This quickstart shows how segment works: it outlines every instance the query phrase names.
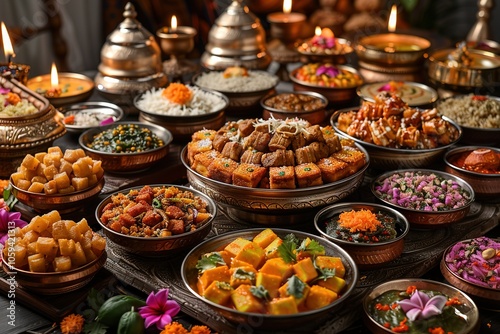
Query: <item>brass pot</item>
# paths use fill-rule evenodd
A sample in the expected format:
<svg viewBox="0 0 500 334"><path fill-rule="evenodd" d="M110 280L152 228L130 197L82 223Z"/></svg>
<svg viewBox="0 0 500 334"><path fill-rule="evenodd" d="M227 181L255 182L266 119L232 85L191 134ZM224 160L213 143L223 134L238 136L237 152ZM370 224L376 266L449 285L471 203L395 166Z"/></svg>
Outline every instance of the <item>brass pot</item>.
<svg viewBox="0 0 500 334"><path fill-rule="evenodd" d="M141 23L136 19L137 13L132 3L127 3L123 12L124 20L107 38L101 50L101 62L98 67L99 72L95 78L96 89L112 102L133 106L133 96L151 88L163 87L168 84L168 79L163 70L160 47L151 33L142 27Z"/></svg>
<svg viewBox="0 0 500 334"><path fill-rule="evenodd" d="M220 69L224 69L230 66L243 66L252 69L266 69L271 61L271 56L267 53L266 46L266 33L259 20L254 14L250 12L247 6L243 6L240 0L234 0L228 7L216 20L209 32L208 41L201 59L201 64L205 67L212 70Z"/></svg>

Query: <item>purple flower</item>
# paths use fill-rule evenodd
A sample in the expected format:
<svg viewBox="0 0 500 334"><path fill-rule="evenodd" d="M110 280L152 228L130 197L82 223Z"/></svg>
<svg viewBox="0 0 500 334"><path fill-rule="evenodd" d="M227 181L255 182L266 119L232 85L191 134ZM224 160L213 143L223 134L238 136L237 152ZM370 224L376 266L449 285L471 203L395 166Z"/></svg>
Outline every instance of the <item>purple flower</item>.
<svg viewBox="0 0 500 334"><path fill-rule="evenodd" d="M324 74L331 78L335 77L340 74L340 70L338 68L331 66L326 65L322 65L321 67L320 65L316 71L316 75L320 76L320 75Z"/></svg>
<svg viewBox="0 0 500 334"><path fill-rule="evenodd" d="M155 324L158 330L163 330L166 325L172 322L172 318L180 311L180 305L176 301L172 300L168 300L169 289L160 289L157 293L151 292L146 301L146 306L140 307L138 311L139 313L145 321L145 327L148 328L152 325Z"/></svg>
<svg viewBox="0 0 500 334"><path fill-rule="evenodd" d="M431 298L425 293L416 289L409 299L400 300L399 303L406 315L410 321L414 321L417 319L426 319L431 317L442 313L442 310L445 305L447 301L446 297L442 295L436 295Z"/></svg>
<svg viewBox="0 0 500 334"><path fill-rule="evenodd" d="M0 244L5 245L5 241L9 238L9 230L14 230L15 227L23 228L28 223L21 219L21 212L10 212L4 208L0 208Z"/></svg>

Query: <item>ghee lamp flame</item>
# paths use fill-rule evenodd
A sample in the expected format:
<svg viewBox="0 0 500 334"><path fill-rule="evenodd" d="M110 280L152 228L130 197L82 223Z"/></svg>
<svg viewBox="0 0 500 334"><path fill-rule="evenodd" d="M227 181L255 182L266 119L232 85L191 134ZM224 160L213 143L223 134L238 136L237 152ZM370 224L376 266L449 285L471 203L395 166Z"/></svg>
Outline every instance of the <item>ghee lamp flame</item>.
<svg viewBox="0 0 500 334"><path fill-rule="evenodd" d="M4 23L5 22L1 22L1 29L3 44L5 58L7 63L10 63L12 59L15 55L14 53L12 44L6 27Z"/></svg>
<svg viewBox="0 0 500 334"><path fill-rule="evenodd" d="M292 5L292 0L284 0L283 3L283 12L288 14L291 13Z"/></svg>
<svg viewBox="0 0 500 334"><path fill-rule="evenodd" d="M55 63L52 63L51 72L51 87L54 88L58 88L59 84L58 74L57 69Z"/></svg>
<svg viewBox="0 0 500 334"><path fill-rule="evenodd" d="M322 31L322 29L318 26L316 26L315 31L315 36L320 36Z"/></svg>
<svg viewBox="0 0 500 334"><path fill-rule="evenodd" d="M397 18L397 6L395 5L393 5L391 9L391 11L388 23L388 31L391 32L395 32L396 28Z"/></svg>
<svg viewBox="0 0 500 334"><path fill-rule="evenodd" d="M173 15L171 19L171 28L172 30L176 30L177 28L177 19L175 15Z"/></svg>

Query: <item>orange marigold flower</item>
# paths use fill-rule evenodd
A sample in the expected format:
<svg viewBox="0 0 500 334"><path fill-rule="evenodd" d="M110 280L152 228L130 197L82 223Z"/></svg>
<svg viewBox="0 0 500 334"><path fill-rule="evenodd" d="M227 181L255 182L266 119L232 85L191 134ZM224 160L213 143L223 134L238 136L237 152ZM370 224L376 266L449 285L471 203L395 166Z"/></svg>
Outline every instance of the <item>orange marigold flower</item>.
<svg viewBox="0 0 500 334"><path fill-rule="evenodd" d="M187 334L189 333L188 330L183 327L183 325L175 321L174 321L169 324L168 323L160 333L161 334Z"/></svg>
<svg viewBox="0 0 500 334"><path fill-rule="evenodd" d="M78 334L82 332L85 320L82 315L76 314L71 314L63 318L63 319L60 324L60 327L62 334Z"/></svg>
<svg viewBox="0 0 500 334"><path fill-rule="evenodd" d="M200 325L196 325L192 327L190 331L190 334L211 334L211 330L206 326Z"/></svg>
<svg viewBox="0 0 500 334"><path fill-rule="evenodd" d="M188 87L181 83L172 83L162 92L162 96L167 99L171 102L183 105L190 101L192 97L192 92Z"/></svg>
<svg viewBox="0 0 500 334"><path fill-rule="evenodd" d="M7 95L6 100L9 104L13 105L17 105L20 101L21 103L21 99L19 95L15 93L9 92Z"/></svg>

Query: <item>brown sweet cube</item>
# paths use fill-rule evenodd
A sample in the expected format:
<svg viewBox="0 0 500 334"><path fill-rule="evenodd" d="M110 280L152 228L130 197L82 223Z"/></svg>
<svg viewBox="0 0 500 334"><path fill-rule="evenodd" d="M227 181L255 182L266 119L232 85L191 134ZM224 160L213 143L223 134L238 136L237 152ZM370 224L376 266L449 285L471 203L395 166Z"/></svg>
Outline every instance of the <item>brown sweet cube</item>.
<svg viewBox="0 0 500 334"><path fill-rule="evenodd" d="M245 163L241 163L234 171L232 180L234 185L249 187L256 188L268 170L264 167L258 165Z"/></svg>
<svg viewBox="0 0 500 334"><path fill-rule="evenodd" d="M321 171L317 165L313 163L306 163L295 166L295 172L298 188L302 188L319 185L323 184L322 176Z"/></svg>
<svg viewBox="0 0 500 334"><path fill-rule="evenodd" d="M212 140L208 139L206 139L189 142L187 147L188 155L188 159L191 164L194 160L194 156L199 153L209 151L213 149Z"/></svg>
<svg viewBox="0 0 500 334"><path fill-rule="evenodd" d="M293 166L283 166L281 167L269 167L269 173L270 189L296 189L295 178L295 172Z"/></svg>
<svg viewBox="0 0 500 334"><path fill-rule="evenodd" d="M232 177L234 170L238 167L238 163L230 159L226 158L216 158L208 167L208 177L212 179L226 183L232 183Z"/></svg>
<svg viewBox="0 0 500 334"><path fill-rule="evenodd" d="M204 176L208 176L208 166L213 162L215 158L220 158L221 154L217 151L212 149L213 150L206 151L195 155L192 163L191 168L199 173Z"/></svg>
<svg viewBox="0 0 500 334"><path fill-rule="evenodd" d="M349 147L343 147L341 151L336 152L330 157L346 162L349 166L350 175L354 173L364 166L365 162L365 154L361 151L355 148Z"/></svg>
<svg viewBox="0 0 500 334"><path fill-rule="evenodd" d="M349 175L350 173L349 165L345 162L331 157L320 159L317 163L317 167L320 169L322 178L324 183L328 183L336 181L345 177Z"/></svg>

